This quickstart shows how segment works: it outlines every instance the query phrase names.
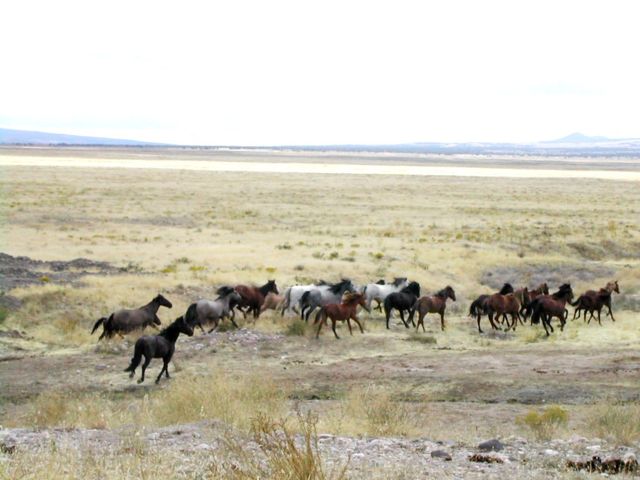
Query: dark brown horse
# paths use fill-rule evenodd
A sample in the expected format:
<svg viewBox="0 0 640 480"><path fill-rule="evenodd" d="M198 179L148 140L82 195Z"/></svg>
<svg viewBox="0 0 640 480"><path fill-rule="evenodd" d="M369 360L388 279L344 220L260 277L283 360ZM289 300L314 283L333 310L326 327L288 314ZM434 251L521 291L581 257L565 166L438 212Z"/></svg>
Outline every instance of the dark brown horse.
<svg viewBox="0 0 640 480"><path fill-rule="evenodd" d="M505 295L497 293L490 296L487 300L487 305L489 320L493 324L492 319L493 315L496 314L496 322L502 315L503 321L507 320L507 326L506 330L513 329L514 331L520 318L519 312L521 307L520 302L513 292ZM511 315L511 324L508 323L507 315Z"/></svg>
<svg viewBox="0 0 640 480"><path fill-rule="evenodd" d="M560 286L559 290L552 295L541 295L531 302L532 312L531 323L536 324L541 321L548 337L549 335L549 329L552 333L554 331L550 321L554 317L558 318L560 322L560 329L562 332L568 315L565 305L572 300L573 296L572 287L568 284L564 284Z"/></svg>
<svg viewBox="0 0 640 480"><path fill-rule="evenodd" d="M520 315L526 320L528 316L527 307L533 300L542 295L549 295L549 290L546 281L537 287L532 289L522 288L524 289L519 289L514 292L520 301L521 305Z"/></svg>
<svg viewBox="0 0 640 480"><path fill-rule="evenodd" d="M489 316L488 298L492 295L484 294L475 299L470 306L469 316L477 318L478 329L479 333L483 333L480 326L480 322L482 315L487 315L493 329L498 330L498 326L493 322L493 318ZM512 285L506 282L498 293L504 295L515 292Z"/></svg>
<svg viewBox="0 0 640 480"><path fill-rule="evenodd" d="M104 317L99 319L94 325L91 334L93 334L102 323L103 331L98 340L99 341L105 337L110 338L116 333L120 335L139 329L143 329L147 326L154 326L162 324L157 315L157 312L160 306L164 306L168 308L172 308L172 303L159 293L153 300L146 305L137 309L125 309L119 310L111 314L108 318Z"/></svg>
<svg viewBox="0 0 640 480"><path fill-rule="evenodd" d="M446 306L446 301L449 298L456 302L455 292L451 286L447 286L432 296L423 296L417 300L410 313L411 324L415 326L417 331L421 324L424 332L426 332L424 325L424 318L427 313L438 313L441 318L441 330L444 331L445 327L444 313ZM417 324L414 324L413 317L416 310L418 311L418 319Z"/></svg>
<svg viewBox="0 0 640 480"><path fill-rule="evenodd" d="M271 292L278 294L279 292L276 285L275 280L269 280L266 284L260 287L241 285L237 285L235 288L242 298L237 307L243 314L246 319L246 313L244 309L246 307L248 312L252 312L255 319L259 317L262 305L263 305L266 295Z"/></svg>
<svg viewBox="0 0 640 480"><path fill-rule="evenodd" d="M332 325L332 329L336 338L340 338L336 331L336 321L346 321L351 335L352 331L350 320L354 320L359 326L361 333L365 333L357 317L357 307L359 304L362 308L366 308L365 297L362 293L345 293L341 304L329 304L322 307L316 315L314 324L318 324L316 338L319 338L319 334L323 324L326 323L327 318L331 319Z"/></svg>
<svg viewBox="0 0 640 480"><path fill-rule="evenodd" d="M602 308L606 306L608 310L608 315L611 316L612 321L615 321L611 308L611 297L613 292L620 293L619 287L617 281L612 281L607 283L605 287L600 289L599 291L589 290L579 296L576 302L570 304L575 307L576 307L573 318L574 320L580 316L581 311L584 311L584 320L587 320L587 313L590 313L588 324L594 317L594 312L597 312L597 317L599 325L601 325L601 320L600 316Z"/></svg>

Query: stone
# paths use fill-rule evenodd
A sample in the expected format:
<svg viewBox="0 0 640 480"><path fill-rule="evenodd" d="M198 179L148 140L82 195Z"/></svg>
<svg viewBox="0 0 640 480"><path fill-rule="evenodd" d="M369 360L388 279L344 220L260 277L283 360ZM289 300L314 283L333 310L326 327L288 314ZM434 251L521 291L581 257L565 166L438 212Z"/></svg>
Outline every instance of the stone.
<svg viewBox="0 0 640 480"><path fill-rule="evenodd" d="M451 455L447 452L443 450L432 450L430 454L432 458L440 458L446 461L451 461L452 459Z"/></svg>
<svg viewBox="0 0 640 480"><path fill-rule="evenodd" d="M500 451L504 449L504 444L497 439L492 439L483 442L479 444L477 448L481 451L487 452L488 451Z"/></svg>

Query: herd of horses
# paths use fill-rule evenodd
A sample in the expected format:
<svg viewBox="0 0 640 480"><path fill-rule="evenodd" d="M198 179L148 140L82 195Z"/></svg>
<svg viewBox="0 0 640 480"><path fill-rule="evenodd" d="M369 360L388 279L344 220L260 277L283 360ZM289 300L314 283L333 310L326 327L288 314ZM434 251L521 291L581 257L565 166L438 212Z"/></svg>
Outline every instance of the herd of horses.
<svg viewBox="0 0 640 480"><path fill-rule="evenodd" d="M336 330L337 321L346 322L351 335L353 335L351 321L355 322L363 334L363 328L357 316L358 306L371 314L375 308L384 313L387 330L393 311L397 310L403 325L409 329L409 320L416 331L421 327L425 332L424 319L428 313L439 314L441 330L445 330L445 312L448 299L456 302L456 293L450 285L433 294L422 296L419 283L403 277L388 283L382 280L359 288L348 278L332 284L321 281L315 284L290 286L281 295L274 279L259 287L247 285L222 286L216 290L217 297L213 300L202 299L189 305L185 313L156 335L140 337L136 342L131 363L126 370L132 378L143 357L141 383L144 379L145 371L152 358L163 358L164 365L155 382L164 374L169 377L167 367L173 355L179 334L193 335L195 326L205 333L204 326L211 326L209 333L217 329L221 321L228 318L236 328L235 311L241 312L245 318L248 313L256 320L267 309L277 310L282 316L288 313L294 313L307 322L313 312L317 310L314 320L317 339L323 326L330 320L335 339L340 339ZM529 318L532 325L542 324L547 336L554 331L551 321L557 318L563 331L569 315L567 304L575 307L573 319L582 317L587 323L596 318L601 326L601 313L604 308L614 322L611 299L613 293L620 293L618 281L611 281L598 290L587 290L573 302L574 295L570 283L563 284L551 295L547 284L543 283L532 289L525 287L516 290L507 282L498 292L481 295L470 304L469 315L476 319L479 333L483 333L479 323L485 315L494 330L515 330L518 324L524 325ZM151 326L157 329L161 322L157 315L160 307L172 308L172 303L162 295L158 295L147 304L137 309L119 310L96 321L91 331L92 335L101 325L103 329L99 339L108 338ZM417 312L417 323L413 320Z"/></svg>

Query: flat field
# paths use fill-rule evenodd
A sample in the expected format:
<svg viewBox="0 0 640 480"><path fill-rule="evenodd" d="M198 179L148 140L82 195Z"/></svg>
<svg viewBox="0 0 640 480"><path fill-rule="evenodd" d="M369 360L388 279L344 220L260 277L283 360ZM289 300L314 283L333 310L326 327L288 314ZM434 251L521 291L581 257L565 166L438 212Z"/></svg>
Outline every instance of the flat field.
<svg viewBox="0 0 640 480"><path fill-rule="evenodd" d="M282 433L281 418L297 436L314 424L321 465L345 466L348 478L484 477L581 478L567 468L567 459L594 454L619 456L640 450L640 187L637 162L600 159L514 159L519 176L395 175L180 169L181 161L198 161L357 165L513 168L504 158L434 158L309 154L111 150L1 150L2 283L0 341L0 477L72 477L81 470L87 479L150 476L167 465L184 478L284 478L280 465L261 442L260 432ZM139 307L160 292L173 302L173 309L158 311L166 325L198 298L213 298L219 285L277 281L278 287L347 277L360 285L398 275L418 281L426 295L451 284L458 300L448 305L444 333L434 316L427 316L427 333L405 329L396 318L387 331L381 313L358 313L365 321L365 335L339 327L340 341L326 327L320 337L293 317L267 312L256 322L239 320L242 328L179 339L170 380L152 384L162 362L152 362L145 385L136 385L125 373L138 333L98 343L89 333L95 320L117 309ZM551 289L569 281L576 293L603 286L616 278L622 291L613 298L615 322L605 316L601 325L575 320L547 339L541 326L521 325L516 332L492 332L484 319L482 335L467 314L470 301L511 281L516 287L548 281ZM498 437L506 446L494 464L468 461L479 441ZM616 172L613 178L535 178L538 169ZM167 168L122 168L136 160L173 163ZM121 168L88 168L89 160L117 160ZM452 454L452 463L429 456L436 448ZM49 166L60 158L82 161L81 166ZM45 458L41 471L33 466L34 457ZM36 158L36 165L20 163L21 158ZM280 455L295 463L289 449Z"/></svg>

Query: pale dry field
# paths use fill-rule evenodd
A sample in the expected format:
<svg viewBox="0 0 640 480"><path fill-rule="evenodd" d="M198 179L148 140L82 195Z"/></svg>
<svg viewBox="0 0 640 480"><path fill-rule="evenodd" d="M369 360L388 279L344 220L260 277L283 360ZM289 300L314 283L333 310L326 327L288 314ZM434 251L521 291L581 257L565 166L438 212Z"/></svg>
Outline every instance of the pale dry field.
<svg viewBox="0 0 640 480"><path fill-rule="evenodd" d="M640 190L638 182L574 178L524 178L480 178L447 176L228 172L156 169L8 166L4 163L1 180L2 252L48 261L84 258L108 262L121 271L83 276L70 284L60 284L44 271L37 284L3 292L19 300L20 307L4 309L0 330L23 332L18 336L0 335L0 424L6 427L91 427L109 430L133 427L142 429L218 418L241 431L248 431L257 412L266 411L275 418L291 416L297 410L317 412L319 432L346 436L422 438L471 445L491 437L535 437L531 429L516 419L547 404L558 404L568 412L569 421L552 434L560 439L578 435L638 448L640 433L638 406L640 278ZM280 288L321 278L331 282L345 276L359 284L403 275L419 281L425 294L453 285L459 301L448 306L448 331L441 332L434 317L427 321L427 333L414 334L394 321L390 332L384 329L381 314L366 315L365 335L339 330L343 339L336 341L328 328L318 341L310 333L292 336L294 319L267 313L246 330L178 340L174 379L157 387L151 381L160 368L157 360L151 365L146 386L136 386L121 370L127 365L135 335L97 345L88 332L96 319L118 308L141 306L161 291L175 306L158 314L165 324L184 312L190 302L212 295L219 284L262 283L274 277ZM470 300L506 281L531 286L542 277L553 287L569 280L577 293L618 278L622 294L614 296L615 323L606 317L601 327L576 321L546 340L541 327L523 326L515 334L481 335L466 314ZM603 429L597 421L610 404L622 405L624 424L639 425L623 441L613 425ZM15 476L26 454L2 463L6 477Z"/></svg>

